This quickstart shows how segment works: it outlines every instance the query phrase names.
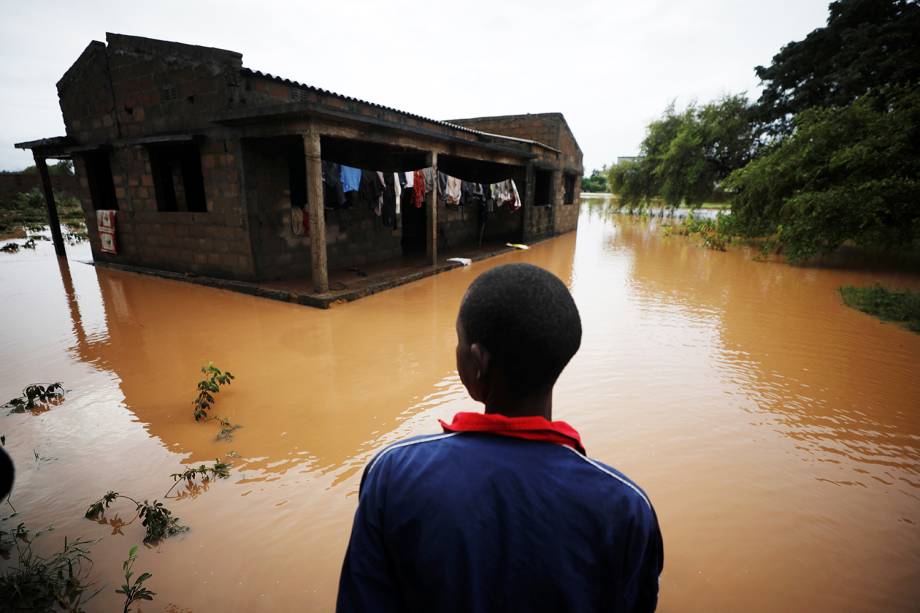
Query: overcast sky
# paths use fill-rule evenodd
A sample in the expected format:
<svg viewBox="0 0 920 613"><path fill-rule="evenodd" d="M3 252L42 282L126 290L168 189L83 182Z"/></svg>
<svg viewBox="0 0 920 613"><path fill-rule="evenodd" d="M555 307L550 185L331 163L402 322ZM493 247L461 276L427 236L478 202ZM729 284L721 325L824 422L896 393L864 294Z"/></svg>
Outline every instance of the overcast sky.
<svg viewBox="0 0 920 613"><path fill-rule="evenodd" d="M32 163L30 154L13 149L14 142L65 134L54 85L92 39L103 41L108 31L241 51L244 66L437 119L554 111L563 112L583 150L586 171L637 152L646 125L674 98L679 105L741 91L758 94L755 65L767 64L784 43L800 39L826 21L828 0L767 1L731 0L536 1L497 0L444 3L329 0L319 2L155 0L150 2L44 1L4 3L0 35L0 169L15 170Z"/></svg>

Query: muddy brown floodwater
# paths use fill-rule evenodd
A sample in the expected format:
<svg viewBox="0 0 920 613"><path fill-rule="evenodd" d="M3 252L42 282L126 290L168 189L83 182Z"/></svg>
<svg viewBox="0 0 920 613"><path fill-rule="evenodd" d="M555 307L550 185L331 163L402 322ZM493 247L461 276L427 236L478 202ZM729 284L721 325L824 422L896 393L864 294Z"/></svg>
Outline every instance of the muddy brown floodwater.
<svg viewBox="0 0 920 613"><path fill-rule="evenodd" d="M58 547L64 536L95 538L93 575L104 590L89 604L92 611L117 610L121 562L143 535L140 525L101 525L82 518L87 505L111 488L141 498L161 497L181 465L234 455L232 476L169 502L191 531L139 552L137 569L154 573L148 585L158 596L144 611L330 611L355 505L361 469L376 450L404 436L437 431L437 419L471 408L454 369L454 318L462 293L476 274L501 263L526 261L552 270L571 287L584 321L584 345L560 380L555 397L556 415L582 431L589 454L622 469L647 489L657 509L665 537L666 563L661 582L661 611L915 610L920 593L920 336L845 307L836 292L839 285L878 282L920 288L920 277L867 271L801 268L753 261L745 252L713 253L682 237L663 238L653 223L613 215L601 204L584 204L578 232L325 311L91 266L87 246L69 247L70 263L60 266L47 242L36 251L0 257L3 296L0 353L0 400L15 396L27 383L61 380L69 391L66 402L41 415L0 415L0 429L20 471L12 498L22 520L35 529L52 523L56 531L39 539L39 548ZM191 420L199 366L210 360L236 374L236 382L219 394L216 411L243 425L232 442L215 442L215 427ZM116 505L108 515L130 519L130 505Z"/></svg>

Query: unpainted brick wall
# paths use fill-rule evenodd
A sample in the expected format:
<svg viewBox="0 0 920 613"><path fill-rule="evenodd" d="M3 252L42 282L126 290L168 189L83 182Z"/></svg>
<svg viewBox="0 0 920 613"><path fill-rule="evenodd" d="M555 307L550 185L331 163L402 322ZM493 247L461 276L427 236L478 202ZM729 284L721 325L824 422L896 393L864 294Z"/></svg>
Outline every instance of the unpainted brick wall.
<svg viewBox="0 0 920 613"><path fill-rule="evenodd" d="M144 146L117 146L112 152L111 163L118 208L116 234L119 253L115 255L102 253L99 249L99 242L93 205L89 193L85 164L78 156L75 162L75 170L80 178L81 190L80 196L88 228L94 259L183 272L190 272L243 280L255 277L246 219L242 207L237 159L231 143L205 140L200 146L207 212L167 212L158 210L148 151Z"/></svg>

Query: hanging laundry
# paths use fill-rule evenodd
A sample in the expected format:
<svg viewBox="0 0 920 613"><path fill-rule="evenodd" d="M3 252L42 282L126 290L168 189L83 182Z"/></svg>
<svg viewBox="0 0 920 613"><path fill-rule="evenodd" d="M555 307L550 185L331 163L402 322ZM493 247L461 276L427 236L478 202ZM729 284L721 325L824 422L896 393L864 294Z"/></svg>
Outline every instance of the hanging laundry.
<svg viewBox="0 0 920 613"><path fill-rule="evenodd" d="M521 208L522 204L515 182L512 180L510 180L511 189L513 197L513 201L509 203L514 211L515 211Z"/></svg>
<svg viewBox="0 0 920 613"><path fill-rule="evenodd" d="M420 170L415 170L413 180L414 202L416 208L421 208L423 205L426 192L426 184L423 172Z"/></svg>
<svg viewBox="0 0 920 613"><path fill-rule="evenodd" d="M341 176L341 167L337 164L330 162L322 161L322 169L324 193L324 207L329 208L340 208L346 206L346 198L342 187Z"/></svg>
<svg viewBox="0 0 920 613"><path fill-rule="evenodd" d="M461 180L452 176L446 175L446 187L444 195L445 204L449 206L458 206L461 204L462 184Z"/></svg>
<svg viewBox="0 0 920 613"><path fill-rule="evenodd" d="M361 176L359 184L358 197L361 202L379 214L379 200L383 193L383 185L380 178L376 172L372 171L360 171Z"/></svg>
<svg viewBox="0 0 920 613"><path fill-rule="evenodd" d="M100 240L100 251L106 253L117 254L116 231L116 222L117 210L96 210L97 222L97 228Z"/></svg>
<svg viewBox="0 0 920 613"><path fill-rule="evenodd" d="M360 169L344 165L341 165L341 179L344 193L346 193L359 190L362 173Z"/></svg>
<svg viewBox="0 0 920 613"><path fill-rule="evenodd" d="M426 186L426 194L431 192L435 187L437 185L436 181L437 179L435 174L436 172L433 167L428 167L421 170L424 177Z"/></svg>
<svg viewBox="0 0 920 613"><path fill-rule="evenodd" d="M384 197L386 190L386 182L383 171L377 171L376 173L378 177L380 187L382 188L378 197L377 204L375 210L376 216L381 216L384 203Z"/></svg>
<svg viewBox="0 0 920 613"><path fill-rule="evenodd" d="M302 236L305 234L304 217L304 211L302 208L294 206L291 210L291 227L292 231L295 236Z"/></svg>
<svg viewBox="0 0 920 613"><path fill-rule="evenodd" d="M381 213L383 226L395 229L397 226L397 212L399 204L400 187L398 177L395 173L385 173L384 180L385 187L383 195L383 201Z"/></svg>
<svg viewBox="0 0 920 613"><path fill-rule="evenodd" d="M404 187L409 188L414 188L414 171L409 171L404 173L404 179L405 177Z"/></svg>
<svg viewBox="0 0 920 613"><path fill-rule="evenodd" d="M393 173L393 177L394 181L393 185L393 189L395 193L395 213L397 216L400 215L401 209L400 205L402 186L401 187L400 177L401 177L400 173Z"/></svg>

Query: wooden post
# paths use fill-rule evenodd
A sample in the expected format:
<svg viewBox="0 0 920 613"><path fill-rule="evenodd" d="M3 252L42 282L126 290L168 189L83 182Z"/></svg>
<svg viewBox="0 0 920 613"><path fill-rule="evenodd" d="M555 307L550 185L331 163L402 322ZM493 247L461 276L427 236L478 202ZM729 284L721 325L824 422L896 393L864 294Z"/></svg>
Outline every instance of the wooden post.
<svg viewBox="0 0 920 613"><path fill-rule="evenodd" d="M48 220L53 242L57 256L65 258L66 254L58 216L48 169L44 158L38 156L38 154L33 155L40 177L48 216Z"/></svg>
<svg viewBox="0 0 920 613"><path fill-rule="evenodd" d="M306 161L307 191L311 251L312 282L315 292L324 293L329 291L323 195L320 135L312 123L307 133L303 135Z"/></svg>
<svg viewBox="0 0 920 613"><path fill-rule="evenodd" d="M435 184L428 199L428 233L427 250L432 266L436 266L438 262L438 241L437 232L438 224L437 220L438 198L437 200L438 186L437 151L432 151L427 154L426 164L434 169Z"/></svg>

